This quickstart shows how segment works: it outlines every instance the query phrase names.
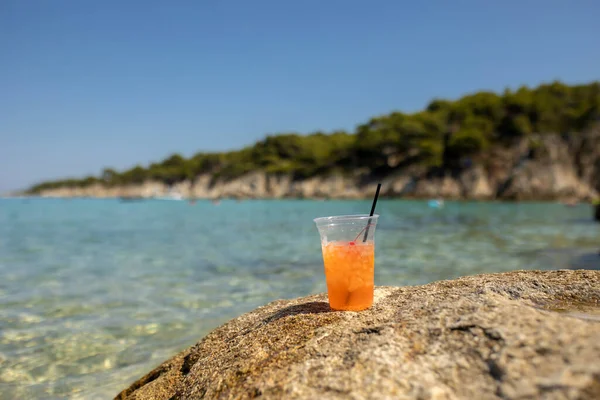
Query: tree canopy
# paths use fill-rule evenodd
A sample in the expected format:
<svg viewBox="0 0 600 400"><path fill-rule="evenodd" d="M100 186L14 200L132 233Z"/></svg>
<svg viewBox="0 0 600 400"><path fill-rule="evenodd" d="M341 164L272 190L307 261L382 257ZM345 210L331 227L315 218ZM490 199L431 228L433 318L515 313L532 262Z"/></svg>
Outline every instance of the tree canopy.
<svg viewBox="0 0 600 400"><path fill-rule="evenodd" d="M31 187L29 193L38 193L46 189L77 186L83 187L95 184L112 185L136 184L149 180L161 181L167 184L192 179L201 174L211 174L217 178L231 179L256 170L277 174L289 174L298 179L336 171L342 173L360 167L383 173L413 164L442 167L449 163L484 152L492 145L505 143L535 133L578 133L600 120L600 82L570 86L557 81L531 89L525 86L514 91L507 88L501 95L490 92L480 92L467 95L457 100L435 99L422 111L411 114L396 112L376 117L358 126L354 132L337 131L329 134L318 132L306 135L291 133L271 135L253 145L232 152L214 153L200 152L189 158L174 154L159 162L144 166L138 165L128 170L119 172L109 168L104 169L99 176L44 182Z"/></svg>

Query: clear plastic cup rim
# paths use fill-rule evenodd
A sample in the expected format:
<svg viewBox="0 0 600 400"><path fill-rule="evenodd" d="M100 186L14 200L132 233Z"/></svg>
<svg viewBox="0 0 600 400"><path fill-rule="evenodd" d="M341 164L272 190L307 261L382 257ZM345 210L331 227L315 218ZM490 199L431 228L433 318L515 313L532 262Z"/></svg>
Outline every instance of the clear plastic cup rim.
<svg viewBox="0 0 600 400"><path fill-rule="evenodd" d="M368 221L370 218L371 222L379 217L378 213L371 216L372 215L366 214L355 214L351 215L341 215L337 216L319 217L312 220L318 225L334 224L346 222L363 221Z"/></svg>

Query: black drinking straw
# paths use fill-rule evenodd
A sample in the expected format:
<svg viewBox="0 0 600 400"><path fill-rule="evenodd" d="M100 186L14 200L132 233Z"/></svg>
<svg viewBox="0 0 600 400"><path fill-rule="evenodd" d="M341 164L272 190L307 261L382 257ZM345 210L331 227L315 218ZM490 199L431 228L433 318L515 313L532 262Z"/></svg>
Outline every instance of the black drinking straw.
<svg viewBox="0 0 600 400"><path fill-rule="evenodd" d="M375 209L379 194L381 186L381 183L378 183L372 206L370 213L370 217L372 217L374 214ZM363 242L366 242L368 236L370 224L371 224L372 219L373 218L369 218L367 227L366 228L363 240Z"/></svg>

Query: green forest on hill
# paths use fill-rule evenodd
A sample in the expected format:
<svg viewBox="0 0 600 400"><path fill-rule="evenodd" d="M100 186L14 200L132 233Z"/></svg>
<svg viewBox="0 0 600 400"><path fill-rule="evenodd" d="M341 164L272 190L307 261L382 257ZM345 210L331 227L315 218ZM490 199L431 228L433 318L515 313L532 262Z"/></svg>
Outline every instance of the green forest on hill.
<svg viewBox="0 0 600 400"><path fill-rule="evenodd" d="M447 168L456 167L464 157L472 157L483 153L492 145L501 145L534 133L578 133L600 120L600 82L569 86L557 81L533 89L522 87L515 91L508 89L501 95L490 92L476 92L454 101L435 99L422 111L410 114L396 112L376 117L358 126L353 133L339 131L327 134L319 132L306 135L286 134L271 135L253 145L236 151L219 153L198 153L187 159L178 154L173 154L164 160L145 167L139 165L131 169L120 172L107 168L98 176L45 182L31 187L29 193L38 193L46 189L62 187L82 187L100 183L108 186L141 183L148 180L162 181L168 185L208 173L217 178L229 179L257 170L275 174L291 174L297 179L335 172L344 173L360 168L366 168L374 173L383 174L414 164Z"/></svg>

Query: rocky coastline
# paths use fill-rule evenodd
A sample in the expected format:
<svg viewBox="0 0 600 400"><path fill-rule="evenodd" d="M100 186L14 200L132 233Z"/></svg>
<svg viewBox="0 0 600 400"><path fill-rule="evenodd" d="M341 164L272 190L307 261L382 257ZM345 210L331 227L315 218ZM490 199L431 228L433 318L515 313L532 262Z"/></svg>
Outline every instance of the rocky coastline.
<svg viewBox="0 0 600 400"><path fill-rule="evenodd" d="M221 179L209 174L202 174L193 179L167 185L161 182L152 181L124 186L106 186L98 183L85 187L64 187L43 190L39 195L50 197L147 197L160 196L175 192L186 198L303 198L356 199L370 197L377 182L382 182L382 196L394 198L414 198L418 199L435 198L481 200L533 200L590 201L598 197L600 190L600 128L584 134L564 137L555 133L529 137L515 142L508 146L496 146L479 157L465 160L462 166L454 168L433 168L421 166L398 167L390 175L378 176L367 170L357 170L352 174L332 174L299 180L284 174L269 174L263 171L255 171L233 179ZM396 160L390 159L388 163L392 165Z"/></svg>
<svg viewBox="0 0 600 400"><path fill-rule="evenodd" d="M472 276L420 286L376 288L374 307L362 312L330 312L325 294L290 300L276 301L237 318L216 329L194 345L160 365L117 395L116 399L238 399L392 398L396 399L557 398L600 399L600 271L560 270L556 271L520 271Z"/></svg>

